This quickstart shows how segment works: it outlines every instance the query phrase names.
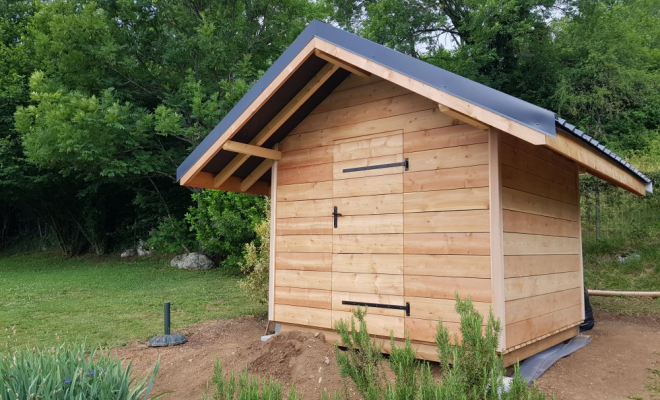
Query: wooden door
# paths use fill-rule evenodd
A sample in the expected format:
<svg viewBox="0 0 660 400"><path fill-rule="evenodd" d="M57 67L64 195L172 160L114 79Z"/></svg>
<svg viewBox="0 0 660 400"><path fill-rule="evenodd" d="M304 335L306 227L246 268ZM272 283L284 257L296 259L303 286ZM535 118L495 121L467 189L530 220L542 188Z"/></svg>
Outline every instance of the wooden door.
<svg viewBox="0 0 660 400"><path fill-rule="evenodd" d="M332 298L332 314L333 324L338 320L350 317L350 310L356 305L347 303L371 303L366 317L370 333L389 337L391 330L396 337L404 337L404 324L406 310L386 307L405 307L403 287L403 176L407 163L403 156L403 132L401 130L335 141L333 151L333 210L335 214L333 226Z"/></svg>

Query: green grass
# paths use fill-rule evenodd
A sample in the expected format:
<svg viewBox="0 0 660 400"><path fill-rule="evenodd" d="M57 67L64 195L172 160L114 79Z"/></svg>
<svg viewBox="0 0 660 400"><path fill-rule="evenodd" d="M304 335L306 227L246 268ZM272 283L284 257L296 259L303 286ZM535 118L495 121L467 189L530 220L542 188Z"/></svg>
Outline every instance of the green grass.
<svg viewBox="0 0 660 400"><path fill-rule="evenodd" d="M162 332L163 321L162 308L165 301L172 301L172 331L180 331L185 327L205 320L232 318L249 314L265 315L265 307L250 300L238 286L239 277L229 275L218 269L207 271L184 271L171 268L167 260L154 258L123 260L116 257L101 258L92 256L73 259L51 254L0 255L0 352L23 346L51 346L63 342L86 342L89 346L119 346L136 339L145 340Z"/></svg>
<svg viewBox="0 0 660 400"><path fill-rule="evenodd" d="M584 240L584 265L585 285L590 289L632 291L660 291L660 249L657 238L647 238L643 240L633 240L619 237L601 239L589 238ZM628 315L656 314L660 315L660 299L609 297L592 297L591 300L595 308ZM617 255L636 253L640 258L622 263L617 261Z"/></svg>

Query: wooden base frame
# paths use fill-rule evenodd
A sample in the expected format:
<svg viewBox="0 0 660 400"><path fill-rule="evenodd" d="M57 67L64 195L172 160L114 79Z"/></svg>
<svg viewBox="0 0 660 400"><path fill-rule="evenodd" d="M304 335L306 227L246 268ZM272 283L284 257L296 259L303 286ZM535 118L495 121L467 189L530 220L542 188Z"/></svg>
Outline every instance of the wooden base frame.
<svg viewBox="0 0 660 400"><path fill-rule="evenodd" d="M571 339L579 334L579 327L575 326L504 354L504 366L508 367L531 356L567 340ZM292 331L296 331L316 333L317 332L323 333L327 342L333 344L340 341L339 335L333 330L288 324L280 324L281 328L281 332ZM437 348L435 344L429 343L412 342L412 346L417 353L418 358L429 361L438 362ZM378 337L372 337L376 342L381 345L384 353L389 354L391 351L391 344L389 339ZM403 345L403 340L397 340L396 345Z"/></svg>

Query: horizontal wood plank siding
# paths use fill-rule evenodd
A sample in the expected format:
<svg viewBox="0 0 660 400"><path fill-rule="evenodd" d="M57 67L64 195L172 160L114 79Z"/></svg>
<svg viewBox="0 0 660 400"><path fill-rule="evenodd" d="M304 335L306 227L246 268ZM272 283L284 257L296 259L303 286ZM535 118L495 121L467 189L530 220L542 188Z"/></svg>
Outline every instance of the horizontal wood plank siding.
<svg viewBox="0 0 660 400"><path fill-rule="evenodd" d="M454 309L456 291L462 297L470 296L479 310L486 313L490 305L489 133L461 122L441 112L436 103L375 77L361 78L350 76L337 88L278 145L282 155L278 168L275 270L275 320L286 324L331 327L338 320L350 317L351 306L341 303L346 300L399 305L411 302L411 317L401 310L372 308L367 316L370 333L388 338L391 331L402 339L407 328L415 341L432 342L438 318L442 318L453 332L458 330L458 316ZM344 171L351 168L402 162L408 158L408 171L403 166L359 171ZM334 229L332 214L335 205L342 215Z"/></svg>
<svg viewBox="0 0 660 400"><path fill-rule="evenodd" d="M505 292L506 344L509 349L530 342L581 321L582 289L579 195L577 185L577 168L575 163L545 148L531 145L508 135L502 135L500 154L503 191L502 190Z"/></svg>

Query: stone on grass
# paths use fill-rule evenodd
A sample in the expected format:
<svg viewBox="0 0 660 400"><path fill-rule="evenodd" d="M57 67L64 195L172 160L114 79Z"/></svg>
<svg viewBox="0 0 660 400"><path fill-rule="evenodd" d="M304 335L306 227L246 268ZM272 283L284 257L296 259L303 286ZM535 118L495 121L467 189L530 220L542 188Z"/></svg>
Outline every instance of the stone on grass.
<svg viewBox="0 0 660 400"><path fill-rule="evenodd" d="M151 255L151 249L148 249L144 248L143 243L141 240L137 248L137 255L140 256L146 256Z"/></svg>
<svg viewBox="0 0 660 400"><path fill-rule="evenodd" d="M635 253L630 253L632 254L626 254L618 255L616 259L617 262L622 263L626 263L630 261L642 259L640 255Z"/></svg>
<svg viewBox="0 0 660 400"><path fill-rule="evenodd" d="M120 257L123 258L132 257L136 255L136 253L135 249L128 249L126 250L120 254Z"/></svg>
<svg viewBox="0 0 660 400"><path fill-rule="evenodd" d="M206 256L199 253L194 252L176 256L171 260L171 266L177 268L181 269L196 270L206 270L214 268L213 262Z"/></svg>

